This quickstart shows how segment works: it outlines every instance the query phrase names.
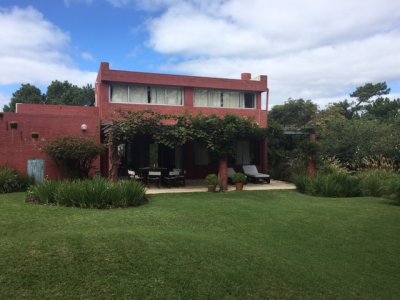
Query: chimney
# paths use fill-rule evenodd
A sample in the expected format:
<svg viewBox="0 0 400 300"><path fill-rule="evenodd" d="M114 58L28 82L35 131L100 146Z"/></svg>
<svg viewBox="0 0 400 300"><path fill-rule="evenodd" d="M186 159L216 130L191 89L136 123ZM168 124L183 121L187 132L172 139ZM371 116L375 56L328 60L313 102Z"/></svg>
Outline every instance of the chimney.
<svg viewBox="0 0 400 300"><path fill-rule="evenodd" d="M241 80L251 80L251 73L242 73L241 76Z"/></svg>

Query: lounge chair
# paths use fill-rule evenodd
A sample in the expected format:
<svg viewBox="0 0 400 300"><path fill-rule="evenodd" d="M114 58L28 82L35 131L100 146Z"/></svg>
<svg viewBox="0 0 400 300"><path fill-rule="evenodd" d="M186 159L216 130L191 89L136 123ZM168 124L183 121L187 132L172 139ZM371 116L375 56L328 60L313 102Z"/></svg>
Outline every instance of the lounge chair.
<svg viewBox="0 0 400 300"><path fill-rule="evenodd" d="M243 168L244 174L255 183L261 181L261 180L264 181L269 184L270 182L270 176L269 174L259 173L256 166L254 165L244 165Z"/></svg>
<svg viewBox="0 0 400 300"><path fill-rule="evenodd" d="M144 180L145 179L137 174L136 173L136 172L132 170L128 170L128 174L130 179L132 180L139 181L143 182Z"/></svg>

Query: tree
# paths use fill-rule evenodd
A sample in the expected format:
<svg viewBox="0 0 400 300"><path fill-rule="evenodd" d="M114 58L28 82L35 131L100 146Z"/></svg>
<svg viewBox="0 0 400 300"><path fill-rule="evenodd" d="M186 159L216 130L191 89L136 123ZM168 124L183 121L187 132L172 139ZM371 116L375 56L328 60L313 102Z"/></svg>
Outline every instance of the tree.
<svg viewBox="0 0 400 300"><path fill-rule="evenodd" d="M31 103L38 104L43 103L44 99L44 97L41 93L40 89L30 84L22 84L20 88L15 92L13 94L9 104L8 105L4 105L3 110L5 112L15 112L16 110L16 104L19 103Z"/></svg>
<svg viewBox="0 0 400 300"><path fill-rule="evenodd" d="M95 96L93 87L89 84L81 88L66 81L62 82L55 80L48 87L47 92L45 98L46 104L70 105L93 106L95 100Z"/></svg>
<svg viewBox="0 0 400 300"><path fill-rule="evenodd" d="M349 95L352 97L356 97L357 101L356 105L357 107L364 103L368 103L371 98L375 96L377 96L386 95L390 93L390 88L388 88L386 82L383 82L374 84L370 83L367 83L361 87L357 87L355 91Z"/></svg>
<svg viewBox="0 0 400 300"><path fill-rule="evenodd" d="M43 151L47 154L60 166L63 171L65 176L71 178L85 178L89 177L89 172L95 159L104 151L104 146L93 141L82 137L68 136L53 140L44 146Z"/></svg>
<svg viewBox="0 0 400 300"><path fill-rule="evenodd" d="M400 99L396 99L392 100L388 98L384 98L380 97L375 100L371 103L365 106L365 117L372 119L377 119L383 121L387 121L392 120L395 118L400 118Z"/></svg>
<svg viewBox="0 0 400 300"><path fill-rule="evenodd" d="M367 83L362 86L356 88L354 92L350 94L351 97L356 98L356 101L351 101L350 103L347 99L337 103L331 104L330 108L339 109L340 113L347 119L350 120L361 117L361 116L367 105L369 105L374 97L389 94L390 90L387 86L386 82L383 82L374 84L370 83Z"/></svg>
<svg viewBox="0 0 400 300"><path fill-rule="evenodd" d="M297 130L312 127L314 127L314 120L317 110L317 105L310 100L298 99L289 99L282 105L277 105L272 108L269 114L269 119L277 123L287 130Z"/></svg>
<svg viewBox="0 0 400 300"><path fill-rule="evenodd" d="M386 158L396 162L400 162L400 129L398 124L392 123L381 122L377 120L359 119L350 121L341 119L331 120L319 133L321 148L320 150L322 155L328 157L336 157L342 164L351 170L357 170L363 167L363 161L366 159L375 159Z"/></svg>
<svg viewBox="0 0 400 300"><path fill-rule="evenodd" d="M16 108L16 103L48 104L67 105L89 106L93 106L95 102L95 94L92 85L88 84L86 86L80 87L73 85L67 81L62 82L55 80L49 86L46 94L41 93L40 89L30 84L22 84L20 89L14 93L9 104L3 107L3 112L15 112Z"/></svg>

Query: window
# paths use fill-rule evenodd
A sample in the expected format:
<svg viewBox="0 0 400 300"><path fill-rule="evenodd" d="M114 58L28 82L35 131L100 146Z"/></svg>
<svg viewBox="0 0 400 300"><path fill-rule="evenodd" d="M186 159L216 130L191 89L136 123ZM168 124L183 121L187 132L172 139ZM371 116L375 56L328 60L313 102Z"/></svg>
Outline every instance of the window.
<svg viewBox="0 0 400 300"><path fill-rule="evenodd" d="M255 108L255 94L253 93L243 93L241 94L243 101L243 105L240 107L249 108Z"/></svg>
<svg viewBox="0 0 400 300"><path fill-rule="evenodd" d="M261 146L259 141L237 141L236 148L236 154L234 163L238 165L252 164L256 164L256 165L260 163L260 148Z"/></svg>
<svg viewBox="0 0 400 300"><path fill-rule="evenodd" d="M242 165L246 164L250 164L250 146L249 141L238 141L237 144L236 159L236 163Z"/></svg>
<svg viewBox="0 0 400 300"><path fill-rule="evenodd" d="M148 100L148 90L147 86L129 86L129 103L149 103Z"/></svg>
<svg viewBox="0 0 400 300"><path fill-rule="evenodd" d="M110 97L112 102L127 102L128 100L128 86L126 85L111 85Z"/></svg>
<svg viewBox="0 0 400 300"><path fill-rule="evenodd" d="M199 107L215 107L238 108L255 108L255 93L240 92L232 91L206 90L207 89L194 89L194 106Z"/></svg>
<svg viewBox="0 0 400 300"><path fill-rule="evenodd" d="M178 106L183 105L183 88L175 87L148 86L144 85L126 85L112 84L110 88L110 102L121 103L144 104L150 104L171 105Z"/></svg>
<svg viewBox="0 0 400 300"><path fill-rule="evenodd" d="M209 160L208 155L208 151L206 147L200 144L196 143L195 144L195 164L198 165L208 165Z"/></svg>
<svg viewBox="0 0 400 300"><path fill-rule="evenodd" d="M223 107L236 108L240 107L240 93L238 92L224 92L223 95Z"/></svg>

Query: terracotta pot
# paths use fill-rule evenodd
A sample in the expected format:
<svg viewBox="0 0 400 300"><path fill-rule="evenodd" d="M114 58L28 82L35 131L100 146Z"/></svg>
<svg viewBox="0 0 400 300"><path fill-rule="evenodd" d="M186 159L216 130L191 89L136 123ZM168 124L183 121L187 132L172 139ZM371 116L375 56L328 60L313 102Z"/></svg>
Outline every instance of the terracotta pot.
<svg viewBox="0 0 400 300"><path fill-rule="evenodd" d="M236 190L238 191L242 191L243 189L244 183L243 182L239 182L235 184Z"/></svg>
<svg viewBox="0 0 400 300"><path fill-rule="evenodd" d="M208 192L215 192L216 190L216 185L208 185Z"/></svg>

